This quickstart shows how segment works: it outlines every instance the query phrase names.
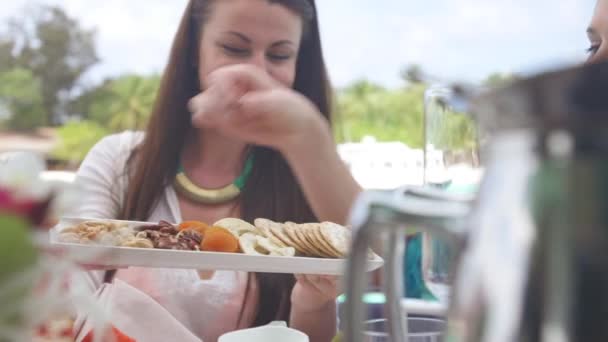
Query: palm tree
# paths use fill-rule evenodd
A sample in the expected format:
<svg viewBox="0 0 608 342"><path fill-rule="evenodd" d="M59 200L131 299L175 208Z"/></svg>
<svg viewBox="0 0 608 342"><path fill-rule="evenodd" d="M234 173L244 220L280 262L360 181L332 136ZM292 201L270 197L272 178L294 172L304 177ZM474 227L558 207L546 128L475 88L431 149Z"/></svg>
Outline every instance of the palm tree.
<svg viewBox="0 0 608 342"><path fill-rule="evenodd" d="M127 129L143 129L146 124L153 106L159 83L159 77L124 76L114 81L109 85L112 95L112 99L108 111L110 119L109 124L109 128L114 131L119 131Z"/></svg>

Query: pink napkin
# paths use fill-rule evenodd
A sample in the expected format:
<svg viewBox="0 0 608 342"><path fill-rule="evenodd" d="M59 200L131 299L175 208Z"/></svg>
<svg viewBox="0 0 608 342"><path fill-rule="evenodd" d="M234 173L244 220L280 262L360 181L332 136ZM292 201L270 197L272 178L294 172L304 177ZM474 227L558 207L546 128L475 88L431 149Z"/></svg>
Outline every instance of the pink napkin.
<svg viewBox="0 0 608 342"><path fill-rule="evenodd" d="M101 287L98 291L98 297L101 305L107 312L111 324L130 337L139 342L164 342L169 341L192 342L204 342L194 335L172 316L168 311L146 294L119 279L115 279L112 285ZM77 339L80 342L92 328L91 323L86 321Z"/></svg>

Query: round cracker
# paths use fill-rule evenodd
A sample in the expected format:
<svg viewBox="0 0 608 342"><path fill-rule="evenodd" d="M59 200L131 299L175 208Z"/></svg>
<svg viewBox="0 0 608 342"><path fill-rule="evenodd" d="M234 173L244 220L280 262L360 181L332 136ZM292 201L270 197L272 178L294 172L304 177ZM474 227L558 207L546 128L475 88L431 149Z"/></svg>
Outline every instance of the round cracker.
<svg viewBox="0 0 608 342"><path fill-rule="evenodd" d="M288 246L291 247L295 248L298 253L302 254L306 254L305 250L303 250L301 246L300 246L284 232L284 228L282 224L278 223L274 223L269 226L270 231L275 234L278 238Z"/></svg>
<svg viewBox="0 0 608 342"><path fill-rule="evenodd" d="M298 233L299 230L296 223L291 222L286 222L283 226L284 232L305 251L305 255L310 256L315 256L316 254L313 249L303 237L301 237Z"/></svg>
<svg viewBox="0 0 608 342"><path fill-rule="evenodd" d="M311 256L318 257L324 257L324 253L317 247L317 243L308 236L307 227L308 224L295 224L293 230L295 234L299 237L311 252Z"/></svg>
<svg viewBox="0 0 608 342"><path fill-rule="evenodd" d="M291 226L290 226L286 223L285 222L282 226L282 230L285 235L291 239L294 243L294 244L298 245L298 249L302 250L304 255L308 255L310 251L309 250L303 243L295 234L295 231L294 233Z"/></svg>
<svg viewBox="0 0 608 342"><path fill-rule="evenodd" d="M324 251L330 255L334 258L343 258L346 256L345 255L341 253L327 241L326 240L321 232L320 224L315 224L317 225L311 226L312 233L314 237L318 240L320 245L324 250Z"/></svg>
<svg viewBox="0 0 608 342"><path fill-rule="evenodd" d="M314 230L317 225L316 223L309 223L300 225L303 233L306 238L309 242L315 249L317 256L325 258L335 258L331 253L327 252L325 248L319 240L314 234Z"/></svg>
<svg viewBox="0 0 608 342"><path fill-rule="evenodd" d="M261 218L256 218L254 222L255 227L259 229L263 234L263 235L275 244L281 247L290 247L287 245L276 236L273 233L270 229L270 226L277 223L270 220Z"/></svg>
<svg viewBox="0 0 608 342"><path fill-rule="evenodd" d="M320 231L325 241L329 243L336 250L344 256L347 256L349 251L351 239L351 231L343 226L330 222L324 222L320 224Z"/></svg>
<svg viewBox="0 0 608 342"><path fill-rule="evenodd" d="M323 249L326 254L333 258L342 258L343 256L340 252L335 249L331 244L327 242L323 236L320 231L320 224L314 224L316 225L311 225L310 231L313 236L318 242L319 246Z"/></svg>
<svg viewBox="0 0 608 342"><path fill-rule="evenodd" d="M304 229L300 227L296 227L298 228L294 228L294 231L297 236L304 242L309 249L311 253L310 255L316 257L321 257L320 253L317 248L316 248L312 242L310 242L306 235L306 233Z"/></svg>
<svg viewBox="0 0 608 342"><path fill-rule="evenodd" d="M308 230L309 223L304 224L298 224L296 229L294 230L298 235L309 247L312 253L312 256L317 257L326 257L324 252L317 247L317 242L310 237Z"/></svg>

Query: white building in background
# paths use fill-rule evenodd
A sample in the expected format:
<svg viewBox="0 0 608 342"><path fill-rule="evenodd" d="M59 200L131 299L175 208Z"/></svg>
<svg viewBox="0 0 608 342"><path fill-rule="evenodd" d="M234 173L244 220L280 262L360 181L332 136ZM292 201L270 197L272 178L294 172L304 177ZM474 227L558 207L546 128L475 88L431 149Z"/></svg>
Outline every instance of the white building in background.
<svg viewBox="0 0 608 342"><path fill-rule="evenodd" d="M338 145L338 152L350 169L355 179L366 189L392 189L406 185L422 185L424 181L424 151L420 149L413 149L400 142L378 142L372 137L365 137L361 143L346 143ZM433 150L428 155L427 176L429 181L440 182L447 180L447 172L444 166L442 151Z"/></svg>

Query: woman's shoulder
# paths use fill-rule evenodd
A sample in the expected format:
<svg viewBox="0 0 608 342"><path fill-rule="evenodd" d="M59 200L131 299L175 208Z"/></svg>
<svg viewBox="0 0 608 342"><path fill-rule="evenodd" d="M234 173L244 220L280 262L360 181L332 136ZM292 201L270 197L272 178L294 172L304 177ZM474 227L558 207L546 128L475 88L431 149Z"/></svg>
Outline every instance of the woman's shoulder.
<svg viewBox="0 0 608 342"><path fill-rule="evenodd" d="M108 150L121 151L130 151L136 147L137 145L141 143L145 135L145 133L141 131L124 131L124 132L112 134L104 137L96 144L94 148L100 148Z"/></svg>
<svg viewBox="0 0 608 342"><path fill-rule="evenodd" d="M129 131L104 137L89 151L78 170L75 181L82 191L82 197L79 204L72 211L71 215L78 217L117 217L122 203L127 180L126 165L133 149L142 141L144 133Z"/></svg>
<svg viewBox="0 0 608 342"><path fill-rule="evenodd" d="M89 156L103 156L114 159L130 155L131 151L141 143L144 137L144 132L138 131L126 131L106 136L96 143L89 153Z"/></svg>
<svg viewBox="0 0 608 342"><path fill-rule="evenodd" d="M81 168L85 166L99 167L107 165L116 168L121 168L126 161L135 147L140 144L144 137L144 132L136 131L126 131L124 132L118 133L106 136L96 143L86 156Z"/></svg>

